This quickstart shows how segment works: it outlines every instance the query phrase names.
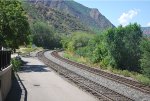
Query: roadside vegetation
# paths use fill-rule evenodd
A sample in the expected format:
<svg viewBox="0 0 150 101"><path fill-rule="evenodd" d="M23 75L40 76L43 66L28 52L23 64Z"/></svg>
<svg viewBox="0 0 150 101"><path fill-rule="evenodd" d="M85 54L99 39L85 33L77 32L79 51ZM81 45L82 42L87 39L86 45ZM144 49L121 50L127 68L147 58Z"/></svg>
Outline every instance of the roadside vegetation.
<svg viewBox="0 0 150 101"><path fill-rule="evenodd" d="M13 58L12 60L11 58L11 62L13 69L14 73L15 72L19 71L22 65L23 65L23 61L19 58Z"/></svg>
<svg viewBox="0 0 150 101"><path fill-rule="evenodd" d="M87 63L91 65L97 66L103 69L119 74L123 75L127 77L132 77L141 82L145 84L149 84L150 86L150 67L149 60L150 58L149 53L150 43L148 39L142 35L142 32L140 26L135 23L136 24L131 24L125 27L120 26L117 28L112 28L106 31L96 35L92 34L88 34L81 32L75 33L70 36L66 37L62 40L62 45L63 47L66 51L65 57L71 58L71 59L76 61L79 62Z"/></svg>

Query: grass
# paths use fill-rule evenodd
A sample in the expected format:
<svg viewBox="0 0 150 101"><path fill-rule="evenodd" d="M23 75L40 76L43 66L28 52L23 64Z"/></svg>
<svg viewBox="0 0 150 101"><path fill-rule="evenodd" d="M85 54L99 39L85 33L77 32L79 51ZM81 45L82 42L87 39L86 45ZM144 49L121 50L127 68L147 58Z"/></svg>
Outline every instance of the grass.
<svg viewBox="0 0 150 101"><path fill-rule="evenodd" d="M63 57L64 57L71 60L76 62L90 65L89 60L86 59L86 58L76 55L72 53L68 52L66 54L66 51L63 55Z"/></svg>
<svg viewBox="0 0 150 101"><path fill-rule="evenodd" d="M138 74L133 78L135 78L140 82L147 85L150 85L150 79L149 78L144 76L145 75L139 74Z"/></svg>
<svg viewBox="0 0 150 101"><path fill-rule="evenodd" d="M44 48L38 47L33 48L31 47L20 47L17 51L20 55L24 55L37 50L42 50Z"/></svg>
<svg viewBox="0 0 150 101"><path fill-rule="evenodd" d="M88 59L74 54L69 52L65 52L63 56L64 57L76 62L85 64L91 67L97 67L106 71L109 72L116 74L117 74L121 75L125 77L129 77L137 81L138 81L143 84L146 85L150 86L150 78L149 78L142 74L140 74L136 72L131 72L127 70L121 70L110 67L108 67L100 66L100 63L96 63L96 64L91 63Z"/></svg>
<svg viewBox="0 0 150 101"><path fill-rule="evenodd" d="M22 50L23 53L28 53L36 50L38 48L25 48L23 49Z"/></svg>

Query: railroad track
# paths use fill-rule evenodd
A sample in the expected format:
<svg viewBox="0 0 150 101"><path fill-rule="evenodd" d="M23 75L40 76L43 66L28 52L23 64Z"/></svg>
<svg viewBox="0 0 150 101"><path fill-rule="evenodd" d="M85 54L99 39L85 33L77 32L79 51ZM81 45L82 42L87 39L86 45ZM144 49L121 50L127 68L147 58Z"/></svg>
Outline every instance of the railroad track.
<svg viewBox="0 0 150 101"><path fill-rule="evenodd" d="M63 67L60 65L55 63L48 59L44 56L44 50L43 52L39 52L37 56L38 56L38 58L51 68L61 75L77 85L78 86L90 93L94 95L96 97L101 101L133 101L133 100L125 96L111 90L107 88L92 81L87 78L86 78L75 73L69 70L64 67Z"/></svg>
<svg viewBox="0 0 150 101"><path fill-rule="evenodd" d="M93 68L90 67L79 63L77 63L67 59L60 56L57 51L54 51L50 54L53 56L58 59L67 63L74 66L85 70L95 74L103 77L117 82L125 85L140 91L144 93L150 94L150 86L147 86L140 83L139 82L124 78L124 77L119 76L106 72L103 71L99 69Z"/></svg>

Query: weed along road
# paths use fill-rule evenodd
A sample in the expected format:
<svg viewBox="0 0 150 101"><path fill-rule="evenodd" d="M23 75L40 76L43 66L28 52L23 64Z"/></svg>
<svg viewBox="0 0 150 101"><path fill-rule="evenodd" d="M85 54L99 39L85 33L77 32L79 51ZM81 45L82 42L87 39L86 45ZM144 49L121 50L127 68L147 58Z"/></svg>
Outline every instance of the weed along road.
<svg viewBox="0 0 150 101"><path fill-rule="evenodd" d="M23 66L21 71L18 72L18 75L22 83L26 90L27 95L26 98L27 101L97 101L97 99L93 96L83 91L77 87L66 81L49 68L46 66L36 58L30 57L22 57L22 60L26 62L26 65ZM24 100L24 96L20 96L22 97L20 101ZM21 95L26 95L23 93L26 93L23 90Z"/></svg>

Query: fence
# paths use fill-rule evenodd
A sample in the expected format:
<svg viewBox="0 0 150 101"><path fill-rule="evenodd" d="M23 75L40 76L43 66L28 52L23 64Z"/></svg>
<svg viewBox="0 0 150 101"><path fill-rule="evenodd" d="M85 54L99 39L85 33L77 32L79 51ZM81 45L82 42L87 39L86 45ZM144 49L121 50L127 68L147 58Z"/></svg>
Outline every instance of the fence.
<svg viewBox="0 0 150 101"><path fill-rule="evenodd" d="M1 71L10 65L11 53L11 51L0 51L0 71Z"/></svg>

